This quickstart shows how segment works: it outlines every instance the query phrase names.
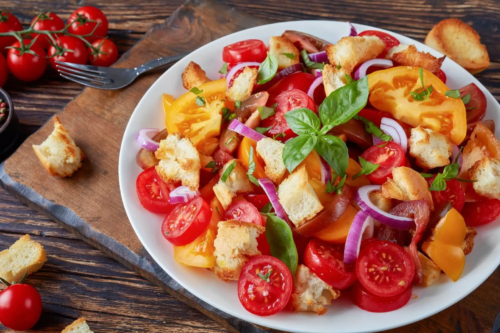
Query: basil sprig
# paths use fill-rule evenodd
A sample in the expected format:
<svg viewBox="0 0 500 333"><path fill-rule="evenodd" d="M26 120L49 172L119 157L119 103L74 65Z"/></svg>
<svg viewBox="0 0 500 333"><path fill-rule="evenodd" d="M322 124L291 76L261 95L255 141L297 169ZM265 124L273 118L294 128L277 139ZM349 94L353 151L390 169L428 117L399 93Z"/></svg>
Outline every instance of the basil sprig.
<svg viewBox="0 0 500 333"><path fill-rule="evenodd" d="M265 232L267 240L270 246L271 255L282 261L294 276L298 263L298 254L296 246L294 242L292 232L290 226L285 221L278 217L273 213L266 213L263 215L267 216Z"/></svg>
<svg viewBox="0 0 500 333"><path fill-rule="evenodd" d="M347 176L348 175L344 175L344 176L339 182L337 185L332 184L330 181L328 181L326 191L324 192L329 193L335 193L340 195L341 194L341 190L346 180Z"/></svg>
<svg viewBox="0 0 500 333"><path fill-rule="evenodd" d="M223 173L221 177L221 181L224 182L226 182L227 179L230 175L233 170L236 166L236 160L234 160L226 169Z"/></svg>
<svg viewBox="0 0 500 333"><path fill-rule="evenodd" d="M428 98L433 91L433 87L431 86L430 86L427 88L425 88L424 81L423 70L421 67L419 71L420 77L420 79L423 91L419 92L413 92L415 91L410 92L411 96L415 99L413 100L422 101L423 101Z"/></svg>
<svg viewBox="0 0 500 333"><path fill-rule="evenodd" d="M372 122L369 120L365 118L358 115L356 115L352 118L362 121L364 123L366 132L374 135L383 141L391 141L392 137L384 132Z"/></svg>
<svg viewBox="0 0 500 333"><path fill-rule="evenodd" d="M354 175L352 178L354 180L358 178L363 175L368 175L372 173L379 168L380 165L378 164L372 163L366 160L360 156L359 159L361 167L361 171Z"/></svg>
<svg viewBox="0 0 500 333"><path fill-rule="evenodd" d="M267 57L266 58L261 64L258 70L258 74L257 81L258 79L258 84L262 84L266 83L272 79L276 74L278 69L278 61L276 57L275 56L268 53Z"/></svg>
<svg viewBox="0 0 500 333"><path fill-rule="evenodd" d="M442 173L437 174L431 185L429 189L431 191L443 191L447 189L447 185L446 181L456 179L461 182L477 182L474 180L468 180L457 178L460 168L459 164L459 160L461 152L461 149L459 153L453 162L444 168ZM422 177L426 178L430 178L435 175L425 173L421 173Z"/></svg>
<svg viewBox="0 0 500 333"><path fill-rule="evenodd" d="M301 50L300 53L302 59L306 67L312 69L318 69L323 70L324 66L324 63L319 63L315 62L310 59L308 54L307 54L306 50Z"/></svg>
<svg viewBox="0 0 500 333"><path fill-rule="evenodd" d="M258 179L253 175L254 171L255 173L256 165L253 158L254 152L252 145L250 148L249 157L249 163L248 168L247 175L250 181L257 186L260 187L260 186Z"/></svg>

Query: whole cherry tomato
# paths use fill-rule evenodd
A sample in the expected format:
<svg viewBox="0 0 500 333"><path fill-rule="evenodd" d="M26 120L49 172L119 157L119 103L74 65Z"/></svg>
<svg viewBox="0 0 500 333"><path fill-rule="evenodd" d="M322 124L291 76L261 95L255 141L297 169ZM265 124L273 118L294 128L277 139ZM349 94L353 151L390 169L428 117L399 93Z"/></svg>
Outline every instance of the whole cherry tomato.
<svg viewBox="0 0 500 333"><path fill-rule="evenodd" d="M9 49L7 57L7 62L10 72L17 78L22 81L29 82L33 81L41 77L46 70L47 64L46 53L39 44L32 44L32 40L23 40L25 50L22 50L21 43L17 42L12 45L16 48Z"/></svg>
<svg viewBox="0 0 500 333"><path fill-rule="evenodd" d="M88 48L89 56L89 60L92 65L97 66L101 66L108 67L114 64L118 58L118 50L115 44L111 40L107 39L100 39L93 42L92 45L95 49Z"/></svg>
<svg viewBox="0 0 500 333"><path fill-rule="evenodd" d="M68 20L68 24L71 24L68 29L68 33L69 32L76 35L88 35L93 32L92 36L85 37L89 42L93 42L98 39L106 37L108 33L108 21L106 17L102 11L95 7L90 6L86 6L78 9L72 13ZM96 27L99 22L99 24L96 29Z"/></svg>
<svg viewBox="0 0 500 333"><path fill-rule="evenodd" d="M0 33L15 31L19 31L23 30L22 24L20 22L15 16L9 13L4 12L0 11ZM0 52L6 53L8 51L4 47L10 46L18 40L12 36L7 37L0 37Z"/></svg>
<svg viewBox="0 0 500 333"><path fill-rule="evenodd" d="M37 289L29 285L19 283L21 284L13 284L0 292L0 321L4 326L13 330L20 331L31 329L36 324L40 317L42 310L42 302L41 297Z"/></svg>
<svg viewBox="0 0 500 333"><path fill-rule="evenodd" d="M8 69L7 62L3 54L1 52L0 54L0 89L5 84L8 78Z"/></svg>
<svg viewBox="0 0 500 333"><path fill-rule="evenodd" d="M38 17L32 20L31 24L35 30L42 31L58 31L64 29L65 25L62 19L54 13L50 12L51 13L45 13ZM39 34L33 33L32 35L33 39L37 37L37 42L42 48L46 50L50 47L50 39L47 35L43 34ZM62 34L56 34L56 36L62 36Z"/></svg>
<svg viewBox="0 0 500 333"><path fill-rule="evenodd" d="M49 56L49 60L53 68L56 69L56 61L66 62L78 64L86 64L88 59L88 52L85 44L81 40L76 37L68 36L64 36L59 38L56 42L56 44L51 46L48 51Z"/></svg>

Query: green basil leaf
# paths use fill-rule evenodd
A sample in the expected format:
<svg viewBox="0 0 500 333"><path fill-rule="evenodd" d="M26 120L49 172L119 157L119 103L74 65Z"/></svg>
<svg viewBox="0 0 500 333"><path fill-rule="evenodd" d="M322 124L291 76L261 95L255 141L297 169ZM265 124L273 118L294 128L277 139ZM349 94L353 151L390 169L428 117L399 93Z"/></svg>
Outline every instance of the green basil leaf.
<svg viewBox="0 0 500 333"><path fill-rule="evenodd" d="M369 120L365 118L358 115L356 115L352 118L359 120L363 122L365 126L365 130L369 133L374 135L379 138L383 141L391 141L392 137L384 132L372 122Z"/></svg>
<svg viewBox="0 0 500 333"><path fill-rule="evenodd" d="M205 104L206 104L204 99L202 97L198 96L197 95L195 102L196 100L196 104L201 107L201 106L205 106Z"/></svg>
<svg viewBox="0 0 500 333"><path fill-rule="evenodd" d="M457 163L452 163L445 167L442 174L444 179L449 180L456 178L459 172L459 164Z"/></svg>
<svg viewBox="0 0 500 333"><path fill-rule="evenodd" d="M221 180L222 182L226 182L227 179L230 175L233 170L236 166L236 160L234 160L226 169L223 174L222 173Z"/></svg>
<svg viewBox="0 0 500 333"><path fill-rule="evenodd" d="M450 90L445 92L445 95L451 98L455 98L456 99L461 98L460 91L459 89L454 89L456 90Z"/></svg>
<svg viewBox="0 0 500 333"><path fill-rule="evenodd" d="M256 131L259 133L264 134L269 131L272 127L272 126L268 127L259 127L255 128L255 132Z"/></svg>
<svg viewBox="0 0 500 333"><path fill-rule="evenodd" d="M435 176L432 174L424 173L420 173L420 175L424 178L431 178Z"/></svg>
<svg viewBox="0 0 500 333"><path fill-rule="evenodd" d="M194 88L190 89L190 93L191 92L195 94L198 95L204 91L199 89L196 87L192 87Z"/></svg>
<svg viewBox="0 0 500 333"><path fill-rule="evenodd" d="M270 246L271 255L282 261L288 268L293 276L294 276L298 263L298 253L293 238L292 232L289 225L282 219L272 214L267 214L267 218L265 231L267 240Z"/></svg>
<svg viewBox="0 0 500 333"><path fill-rule="evenodd" d="M421 101L423 101L427 99L433 91L433 87L431 86L428 87L428 88L419 93L411 91L410 93L414 100Z"/></svg>
<svg viewBox="0 0 500 333"><path fill-rule="evenodd" d="M269 269L268 273L264 275L265 274L257 273L257 277L258 275L262 280L266 282L270 282L269 278L273 271L272 269L273 268Z"/></svg>
<svg viewBox="0 0 500 333"><path fill-rule="evenodd" d="M265 60L261 64L258 70L258 74L257 81L258 79L258 84L262 84L266 83L272 79L276 74L278 69L278 61L276 57L275 56L268 53L268 54Z"/></svg>
<svg viewBox="0 0 500 333"><path fill-rule="evenodd" d="M222 67L219 71L220 74L225 74L223 75L227 74L228 68L228 64L226 63L224 63Z"/></svg>
<svg viewBox="0 0 500 333"><path fill-rule="evenodd" d="M261 120L263 120L272 116L275 114L275 109L277 105L277 102L270 107L262 106L258 106L258 108L257 108L260 115Z"/></svg>
<svg viewBox="0 0 500 333"><path fill-rule="evenodd" d="M457 180L461 182L471 182L469 183L477 182L477 180L469 180L458 178L454 178Z"/></svg>
<svg viewBox="0 0 500 333"><path fill-rule="evenodd" d="M283 161L286 167L290 173L305 159L314 148L318 140L316 136L305 135L301 135L292 139L285 143L285 146L283 150Z"/></svg>
<svg viewBox="0 0 500 333"><path fill-rule="evenodd" d="M236 101L235 104L236 109L237 108L241 108L241 103L243 102L239 101Z"/></svg>
<svg viewBox="0 0 500 333"><path fill-rule="evenodd" d="M324 192L329 193L334 193L341 194L341 190L346 181L347 175L344 175L344 176L336 186L334 185L329 181L328 180L326 191Z"/></svg>
<svg viewBox="0 0 500 333"><path fill-rule="evenodd" d="M339 176L343 177L346 173L349 157L348 153L348 149L344 141L337 137L332 135L327 135L319 137L315 146L315 150L321 155L330 166Z"/></svg>
<svg viewBox="0 0 500 333"><path fill-rule="evenodd" d="M359 159L362 170L352 177L353 181L354 180L358 178L362 175L368 175L372 173L377 169L378 169L380 165L378 164L372 163L366 160L360 156Z"/></svg>
<svg viewBox="0 0 500 333"><path fill-rule="evenodd" d="M222 110L222 116L223 122L229 121L234 119L236 115L235 113L232 113L232 111L226 107L223 107Z"/></svg>
<svg viewBox="0 0 500 333"><path fill-rule="evenodd" d="M432 183L429 189L431 191L442 191L446 190L447 186L446 182L442 175L443 174L438 174Z"/></svg>
<svg viewBox="0 0 500 333"><path fill-rule="evenodd" d="M306 51L307 50L301 50L300 53L302 59L306 67L312 69L321 69L321 71L324 67L324 63L317 63L313 61L309 58L309 56Z"/></svg>
<svg viewBox="0 0 500 333"><path fill-rule="evenodd" d="M424 82L423 69L423 68L420 68L419 70L419 74L421 82L422 88L426 87L424 86Z"/></svg>
<svg viewBox="0 0 500 333"><path fill-rule="evenodd" d="M305 108L300 108L288 112L284 114L284 116L289 126L293 132L299 135L303 134L308 135L314 133L318 133L321 125L318 117L312 110Z"/></svg>
<svg viewBox="0 0 500 333"><path fill-rule="evenodd" d="M342 68L341 64L338 64L336 67L337 70L340 70Z"/></svg>
<svg viewBox="0 0 500 333"><path fill-rule="evenodd" d="M280 53L290 59L294 60L295 58L295 54L293 53Z"/></svg>
<svg viewBox="0 0 500 333"><path fill-rule="evenodd" d="M345 76L347 84L349 84L353 82L354 81L349 74L345 73Z"/></svg>
<svg viewBox="0 0 500 333"><path fill-rule="evenodd" d="M254 171L255 171L256 165L253 158L254 152L252 145L250 148L249 155L249 163L248 168L247 175L250 181L255 184L255 185L260 187L260 183L259 183L257 178L253 175Z"/></svg>
<svg viewBox="0 0 500 333"><path fill-rule="evenodd" d="M225 143L225 146L229 145L235 138L236 140L236 136L231 137L229 140L228 139Z"/></svg>
<svg viewBox="0 0 500 333"><path fill-rule="evenodd" d="M468 104L470 102L470 98L471 98L470 94L465 95L463 98L462 96L462 100L464 104Z"/></svg>
<svg viewBox="0 0 500 333"><path fill-rule="evenodd" d="M275 135L273 135L273 140L276 140L278 138L282 138L286 137L286 134L284 132L280 132L282 133L279 133Z"/></svg>
<svg viewBox="0 0 500 333"><path fill-rule="evenodd" d="M270 202L266 204L260 211L260 213L270 213L273 208L272 204Z"/></svg>
<svg viewBox="0 0 500 333"><path fill-rule="evenodd" d="M344 123L351 119L355 115L366 105L369 94L368 75L364 78L353 82L334 91L328 96L325 99L319 108L319 113L321 121L324 127L321 131L322 134L326 134L333 127Z"/></svg>

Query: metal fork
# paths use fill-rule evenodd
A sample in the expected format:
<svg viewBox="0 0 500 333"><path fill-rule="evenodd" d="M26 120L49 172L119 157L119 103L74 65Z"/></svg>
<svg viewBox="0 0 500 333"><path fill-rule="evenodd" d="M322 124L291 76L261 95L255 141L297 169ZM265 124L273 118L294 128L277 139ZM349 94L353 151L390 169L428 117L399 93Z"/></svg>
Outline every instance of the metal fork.
<svg viewBox="0 0 500 333"><path fill-rule="evenodd" d="M56 61L56 67L61 76L74 82L90 87L107 90L114 90L122 88L130 84L140 75L161 66L172 64L183 58L187 53L155 59L135 68L126 69L124 68L114 68L75 64L66 62L62 62Z"/></svg>

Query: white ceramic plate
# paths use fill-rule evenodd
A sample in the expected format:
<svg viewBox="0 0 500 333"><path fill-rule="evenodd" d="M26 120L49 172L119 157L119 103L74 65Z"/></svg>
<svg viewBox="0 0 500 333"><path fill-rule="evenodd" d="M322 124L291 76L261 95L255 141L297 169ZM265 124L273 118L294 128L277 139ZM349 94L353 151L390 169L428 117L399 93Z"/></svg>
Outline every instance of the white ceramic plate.
<svg viewBox="0 0 500 333"><path fill-rule="evenodd" d="M189 268L175 262L172 252L172 245L163 238L160 231L163 216L153 214L143 209L136 196L135 181L141 170L136 164L135 157L139 148L134 139L138 131L143 128L164 128L164 115L162 105L162 93L168 93L177 98L187 91L182 86L181 73L190 61L194 61L207 71L209 77L216 80L219 76L218 71L222 65L222 50L225 45L251 38L261 39L267 43L271 36L279 36L286 30L296 30L309 33L334 43L349 33L349 28L345 22L321 21L299 21L272 24L258 27L235 33L212 42L198 49L177 63L161 76L145 94L132 115L124 134L119 161L119 177L121 194L126 211L134 230L144 246L158 264L173 278L186 289L204 301L229 314L253 323L280 330L299 332L373 332L402 326L430 316L456 303L475 289L500 265L500 220L479 228L473 252L468 256L462 277L455 283L443 275L438 284L428 288L413 287L413 292L418 297L413 297L406 306L396 311L379 314L364 311L351 304L345 296L333 302L324 316L307 313L296 314L284 312L268 317L259 317L248 312L240 305L237 295L237 283L223 283L212 273L204 269ZM448 85L452 90L474 82L481 88L487 97L488 107L486 119L493 119L500 125L500 108L495 99L478 80L453 61L446 59L442 67L448 78ZM416 41L398 34L389 32L405 44L415 44L419 50L429 52L439 57L439 53ZM367 26L355 24L356 29L360 32L366 30L381 30ZM500 126L498 126L496 135L500 138Z"/></svg>

